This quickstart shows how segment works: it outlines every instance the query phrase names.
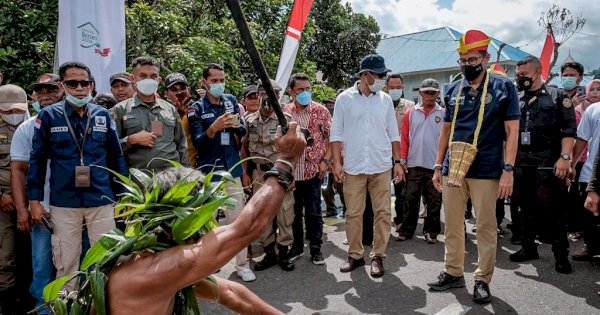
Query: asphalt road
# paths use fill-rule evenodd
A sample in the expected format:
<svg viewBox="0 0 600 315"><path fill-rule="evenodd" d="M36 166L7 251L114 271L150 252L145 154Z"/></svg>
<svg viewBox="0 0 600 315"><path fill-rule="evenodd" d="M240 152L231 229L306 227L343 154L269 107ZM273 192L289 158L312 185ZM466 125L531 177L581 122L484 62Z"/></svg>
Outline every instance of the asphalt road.
<svg viewBox="0 0 600 315"><path fill-rule="evenodd" d="M287 314L441 314L449 315L468 314L600 314L600 267L593 267L590 262L572 262L574 271L568 275L559 274L554 271L554 259L549 245L539 245L540 260L518 264L510 261L507 256L520 248L510 243L510 231L499 237L496 268L490 288L493 296L492 302L486 305L478 305L472 301L473 281L472 272L476 269L477 251L475 236L471 231L473 220L467 222L467 234L465 266L466 288L452 289L445 292L429 292L426 283L434 279L443 268L444 249L443 234L439 236L440 242L434 245L427 244L421 235L422 227L418 226L416 238L403 242L397 242L391 238L388 246L387 257L384 261L386 272L382 278L372 278L369 274L369 264L350 273L340 273L338 269L347 256L347 246L342 244L345 238L344 219L328 218L325 221L322 251L326 260L326 265L313 265L305 248L305 256L296 261L296 270L284 273L278 266L256 273L258 280L244 284L270 304ZM201 302L201 311L205 314L235 314L215 303ZM233 264L229 263L220 272L218 276L243 283L235 273ZM582 241L571 242L571 251L582 248ZM260 260L260 249L254 244L255 262ZM370 248L366 246L364 254L368 255Z"/></svg>

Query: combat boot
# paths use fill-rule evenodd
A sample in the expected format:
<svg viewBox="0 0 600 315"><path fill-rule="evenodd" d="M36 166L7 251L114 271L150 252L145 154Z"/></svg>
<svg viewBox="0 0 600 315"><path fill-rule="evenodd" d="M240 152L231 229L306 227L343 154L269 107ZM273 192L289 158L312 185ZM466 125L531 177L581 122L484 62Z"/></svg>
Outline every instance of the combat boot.
<svg viewBox="0 0 600 315"><path fill-rule="evenodd" d="M264 247L265 256L264 256L262 260L255 264L254 269L256 271L260 271L265 270L277 264L278 263L277 256L275 253L275 243L272 243L265 246Z"/></svg>
<svg viewBox="0 0 600 315"><path fill-rule="evenodd" d="M294 270L295 265L294 264L290 259L288 248L288 246L280 245L278 245L279 254L278 257L278 261L281 268L285 271L290 271Z"/></svg>

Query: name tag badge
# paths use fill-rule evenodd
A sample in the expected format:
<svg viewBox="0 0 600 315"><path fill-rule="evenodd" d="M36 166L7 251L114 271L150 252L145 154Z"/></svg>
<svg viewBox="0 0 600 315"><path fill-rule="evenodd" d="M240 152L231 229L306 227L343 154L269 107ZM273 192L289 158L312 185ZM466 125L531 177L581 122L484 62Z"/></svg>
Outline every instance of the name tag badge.
<svg viewBox="0 0 600 315"><path fill-rule="evenodd" d="M221 135L221 145L228 146L226 145L230 145L230 133L228 132L222 132Z"/></svg>
<svg viewBox="0 0 600 315"><path fill-rule="evenodd" d="M521 132L521 144L524 145L531 145L531 143L530 132Z"/></svg>
<svg viewBox="0 0 600 315"><path fill-rule="evenodd" d="M76 166L75 169L75 187L80 188L85 188L90 187L90 177L91 179L90 171L90 167L88 166Z"/></svg>
<svg viewBox="0 0 600 315"><path fill-rule="evenodd" d="M161 121L151 121L151 127L152 133L158 137L162 137L163 133L163 125Z"/></svg>

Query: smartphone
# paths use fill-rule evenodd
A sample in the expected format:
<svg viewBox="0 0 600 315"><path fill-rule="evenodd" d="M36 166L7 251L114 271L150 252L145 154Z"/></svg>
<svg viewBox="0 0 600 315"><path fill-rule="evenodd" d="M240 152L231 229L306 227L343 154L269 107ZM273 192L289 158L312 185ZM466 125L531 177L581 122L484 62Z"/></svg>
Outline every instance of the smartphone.
<svg viewBox="0 0 600 315"><path fill-rule="evenodd" d="M239 114L236 114L234 115L230 118L234 126L235 127L239 127L240 123L240 119Z"/></svg>
<svg viewBox="0 0 600 315"><path fill-rule="evenodd" d="M45 216L42 216L42 221L46 227L50 232L51 233L53 233L53 224L51 220Z"/></svg>

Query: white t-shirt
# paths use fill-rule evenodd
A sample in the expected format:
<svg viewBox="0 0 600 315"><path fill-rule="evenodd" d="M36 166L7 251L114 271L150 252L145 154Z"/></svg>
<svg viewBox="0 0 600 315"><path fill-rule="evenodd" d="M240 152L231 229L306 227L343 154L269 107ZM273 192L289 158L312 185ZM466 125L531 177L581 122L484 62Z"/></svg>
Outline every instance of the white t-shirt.
<svg viewBox="0 0 600 315"><path fill-rule="evenodd" d="M29 162L32 149L32 140L34 133L34 124L36 117L30 118L18 126L13 136L10 151L11 160L16 161ZM50 194L50 187L49 183L50 173L50 159L48 161L44 191L44 199L41 204L48 213L50 210L49 202Z"/></svg>
<svg viewBox="0 0 600 315"><path fill-rule="evenodd" d="M584 164L578 181L582 183L587 183L590 181L595 157L598 151L598 146L600 142L600 103L594 103L587 108L583 115L577 130L577 137L588 142L588 152L587 159Z"/></svg>

